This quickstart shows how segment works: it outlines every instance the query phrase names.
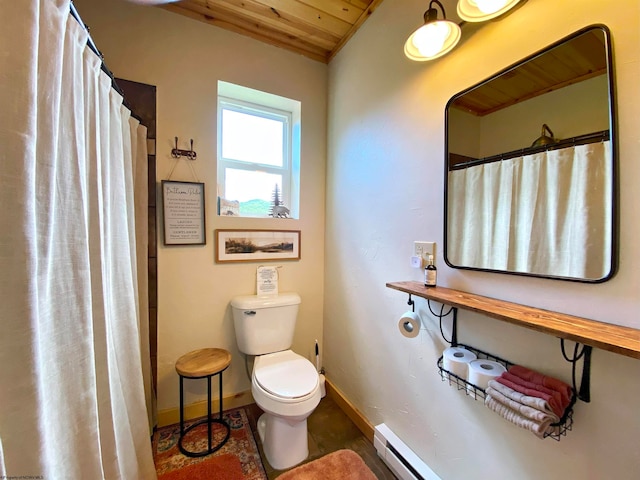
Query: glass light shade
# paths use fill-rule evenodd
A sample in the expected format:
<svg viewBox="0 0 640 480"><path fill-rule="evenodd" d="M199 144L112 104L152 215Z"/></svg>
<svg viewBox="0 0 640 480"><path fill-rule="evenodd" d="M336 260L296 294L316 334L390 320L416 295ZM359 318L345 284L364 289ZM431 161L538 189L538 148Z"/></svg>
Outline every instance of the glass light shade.
<svg viewBox="0 0 640 480"><path fill-rule="evenodd" d="M483 22L497 17L504 14L515 6L521 0L459 0L457 6L457 13L460 18L468 22Z"/></svg>
<svg viewBox="0 0 640 480"><path fill-rule="evenodd" d="M444 55L453 49L459 41L461 36L461 32L460 28L456 23L445 20L438 20L440 21L429 22L416 30L407 40L404 47L405 55L410 59L416 61L426 61L434 59Z"/></svg>

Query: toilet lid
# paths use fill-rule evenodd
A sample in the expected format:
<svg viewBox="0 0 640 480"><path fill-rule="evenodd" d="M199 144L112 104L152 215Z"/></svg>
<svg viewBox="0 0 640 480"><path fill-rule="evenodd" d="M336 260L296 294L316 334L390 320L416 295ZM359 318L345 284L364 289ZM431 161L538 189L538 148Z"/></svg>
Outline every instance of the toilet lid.
<svg viewBox="0 0 640 480"><path fill-rule="evenodd" d="M256 363L254 367L254 373L256 381L263 389L272 394L284 398L297 398L305 396L312 392L318 383L318 374L310 361L290 350L256 357Z"/></svg>

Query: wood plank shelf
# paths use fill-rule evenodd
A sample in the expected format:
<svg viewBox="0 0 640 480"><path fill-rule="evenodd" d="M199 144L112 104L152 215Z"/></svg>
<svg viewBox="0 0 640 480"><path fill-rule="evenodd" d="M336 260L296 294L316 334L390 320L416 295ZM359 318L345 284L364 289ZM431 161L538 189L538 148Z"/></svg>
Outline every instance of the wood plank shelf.
<svg viewBox="0 0 640 480"><path fill-rule="evenodd" d="M616 325L509 302L443 287L426 287L419 282L414 281L388 282L386 287L423 298L432 300L455 307L480 313L495 319L500 320L561 338L574 341L589 346L605 350L633 358L640 359L640 330Z"/></svg>

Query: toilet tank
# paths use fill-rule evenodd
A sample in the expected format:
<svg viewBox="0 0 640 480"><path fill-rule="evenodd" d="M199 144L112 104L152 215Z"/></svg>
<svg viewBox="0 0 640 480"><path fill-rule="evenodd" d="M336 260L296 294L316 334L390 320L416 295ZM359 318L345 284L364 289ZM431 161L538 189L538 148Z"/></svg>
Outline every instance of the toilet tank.
<svg viewBox="0 0 640 480"><path fill-rule="evenodd" d="M236 338L240 352L250 355L259 355L286 350L291 347L299 305L301 300L297 293L282 293L277 295L265 296L250 295L234 297L231 302Z"/></svg>

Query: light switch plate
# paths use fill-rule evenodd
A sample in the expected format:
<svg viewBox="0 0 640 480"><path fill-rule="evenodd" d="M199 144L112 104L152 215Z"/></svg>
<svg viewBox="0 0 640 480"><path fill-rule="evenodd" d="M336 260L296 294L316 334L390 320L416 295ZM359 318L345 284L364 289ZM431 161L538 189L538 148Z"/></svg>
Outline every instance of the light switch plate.
<svg viewBox="0 0 640 480"><path fill-rule="evenodd" d="M436 242L418 241L414 241L414 250L413 255L422 258L423 262L425 265L428 260L429 255L433 256L435 263L436 246Z"/></svg>

